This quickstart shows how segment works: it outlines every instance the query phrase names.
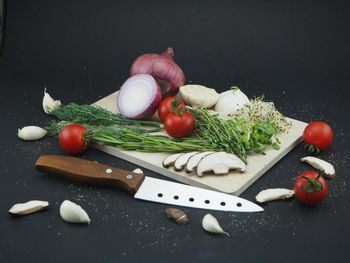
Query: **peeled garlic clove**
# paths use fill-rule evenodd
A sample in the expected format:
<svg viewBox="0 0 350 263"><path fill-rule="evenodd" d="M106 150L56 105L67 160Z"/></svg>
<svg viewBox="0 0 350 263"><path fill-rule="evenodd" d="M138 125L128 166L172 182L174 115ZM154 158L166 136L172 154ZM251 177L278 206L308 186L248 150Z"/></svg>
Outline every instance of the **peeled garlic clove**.
<svg viewBox="0 0 350 263"><path fill-rule="evenodd" d="M71 223L85 223L90 224L91 221L87 213L82 208L82 207L68 200L64 200L66 201L63 201L60 207L60 214L63 220L64 220Z"/></svg>
<svg viewBox="0 0 350 263"><path fill-rule="evenodd" d="M44 90L44 95L43 99L42 104L43 109L46 114L51 114L51 112L62 105L60 100L54 100L46 91L46 87Z"/></svg>
<svg viewBox="0 0 350 263"><path fill-rule="evenodd" d="M137 168L132 171L134 173L143 175L144 174L142 170L139 168Z"/></svg>
<svg viewBox="0 0 350 263"><path fill-rule="evenodd" d="M256 197L256 201L261 203L275 200L291 198L291 197L296 193L292 190L281 188L276 188L272 189L267 189L260 191Z"/></svg>
<svg viewBox="0 0 350 263"><path fill-rule="evenodd" d="M8 212L15 215L27 215L36 212L45 208L50 204L46 201L34 200L32 200L25 203L19 203L14 205L10 208Z"/></svg>
<svg viewBox="0 0 350 263"><path fill-rule="evenodd" d="M316 169L317 169L324 173L325 177L332 179L334 178L336 173L335 172L334 166L328 162L325 161L321 159L311 156L306 156L308 157L301 158L301 162L305 162L309 164Z"/></svg>
<svg viewBox="0 0 350 263"><path fill-rule="evenodd" d="M204 229L208 232L220 234L224 234L228 236L229 236L229 233L225 232L221 227L218 222L216 218L210 214L206 214L203 218L202 221L202 225L203 229Z"/></svg>
<svg viewBox="0 0 350 263"><path fill-rule="evenodd" d="M18 137L23 140L38 140L44 137L47 133L48 132L44 129L40 127L36 126L27 126L20 129L18 129Z"/></svg>

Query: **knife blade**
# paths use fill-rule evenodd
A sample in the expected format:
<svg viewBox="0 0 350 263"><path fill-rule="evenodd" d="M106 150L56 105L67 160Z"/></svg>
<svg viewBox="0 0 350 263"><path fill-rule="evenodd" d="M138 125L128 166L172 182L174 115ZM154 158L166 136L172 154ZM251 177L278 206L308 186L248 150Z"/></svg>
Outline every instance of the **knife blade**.
<svg viewBox="0 0 350 263"><path fill-rule="evenodd" d="M142 174L138 174L96 162L73 157L54 155L43 155L36 161L35 168L40 171L57 174L72 180L85 183L93 183L115 185L135 194L133 198L149 201L187 207L214 210L240 212L256 212L263 211L263 208L254 203L242 198L220 192L209 190L187 185L149 177Z"/></svg>

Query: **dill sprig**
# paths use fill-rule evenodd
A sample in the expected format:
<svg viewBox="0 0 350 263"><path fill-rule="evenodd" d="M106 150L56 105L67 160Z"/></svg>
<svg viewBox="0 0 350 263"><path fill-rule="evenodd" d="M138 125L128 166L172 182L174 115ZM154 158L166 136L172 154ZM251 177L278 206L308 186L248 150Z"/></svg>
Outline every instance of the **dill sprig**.
<svg viewBox="0 0 350 263"><path fill-rule="evenodd" d="M155 127L159 129L153 131L161 130L164 127L161 123L149 121L137 120L132 120L128 119L120 114L111 112L99 106L87 105L81 105L74 103L69 104L60 106L49 113L60 119L58 120L74 123L79 123L84 125L105 126L117 125L120 126L146 126Z"/></svg>

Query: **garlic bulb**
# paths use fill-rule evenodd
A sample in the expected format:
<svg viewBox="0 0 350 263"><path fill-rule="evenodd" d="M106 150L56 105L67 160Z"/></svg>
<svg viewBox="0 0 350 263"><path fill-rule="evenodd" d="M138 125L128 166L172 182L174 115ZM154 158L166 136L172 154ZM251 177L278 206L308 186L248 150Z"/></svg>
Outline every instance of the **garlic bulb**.
<svg viewBox="0 0 350 263"><path fill-rule="evenodd" d="M60 214L63 220L64 220L71 223L86 223L90 224L91 221L88 215L82 207L68 200L66 200L61 204L60 209Z"/></svg>
<svg viewBox="0 0 350 263"><path fill-rule="evenodd" d="M245 104L249 102L249 98L237 87L232 87L231 90L228 90L220 94L220 96L216 104L215 105L215 111L218 112L222 113L227 114L234 112L240 108Z"/></svg>
<svg viewBox="0 0 350 263"><path fill-rule="evenodd" d="M180 95L184 102L188 105L196 107L209 108L213 106L218 100L219 98L219 94L213 89L200 85L185 85L180 87L179 92Z"/></svg>
<svg viewBox="0 0 350 263"><path fill-rule="evenodd" d="M36 126L27 126L20 129L18 129L18 137L23 140L38 140L44 137L47 133L48 132L44 129L40 127Z"/></svg>
<svg viewBox="0 0 350 263"><path fill-rule="evenodd" d="M46 114L51 114L51 112L62 105L60 100L54 100L46 91L46 87L44 90L44 95L43 99L42 104L43 109Z"/></svg>
<svg viewBox="0 0 350 263"><path fill-rule="evenodd" d="M46 201L34 200L32 200L25 203L18 203L14 205L10 208L8 212L15 215L27 215L36 212L45 208L50 204Z"/></svg>
<svg viewBox="0 0 350 263"><path fill-rule="evenodd" d="M203 229L204 229L208 232L220 234L224 234L228 236L229 236L229 233L225 232L221 227L218 222L216 218L210 214L206 214L203 218L202 221L202 225Z"/></svg>

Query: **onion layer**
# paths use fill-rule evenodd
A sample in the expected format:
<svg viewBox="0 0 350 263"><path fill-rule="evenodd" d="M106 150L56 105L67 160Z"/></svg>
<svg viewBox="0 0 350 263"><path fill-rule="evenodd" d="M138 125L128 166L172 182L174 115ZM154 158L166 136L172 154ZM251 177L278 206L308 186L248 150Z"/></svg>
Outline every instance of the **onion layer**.
<svg viewBox="0 0 350 263"><path fill-rule="evenodd" d="M145 54L138 57L133 63L131 68L130 75L141 74L149 74L153 76L157 81L160 86L163 98L170 96L176 95L180 86L184 85L185 81L185 76L181 68L174 62L173 58L174 54L173 50L170 46L167 50L160 54Z"/></svg>
<svg viewBox="0 0 350 263"><path fill-rule="evenodd" d="M141 119L150 117L156 110L161 100L161 93L160 88L158 84L154 78L150 75L146 74L137 74L127 79L122 86L118 94L117 103L117 107L119 112L126 117L132 119Z"/></svg>

